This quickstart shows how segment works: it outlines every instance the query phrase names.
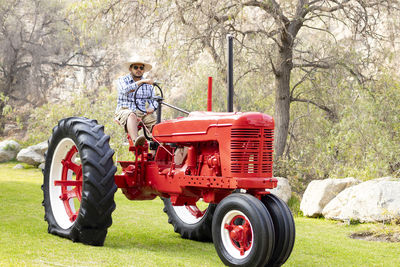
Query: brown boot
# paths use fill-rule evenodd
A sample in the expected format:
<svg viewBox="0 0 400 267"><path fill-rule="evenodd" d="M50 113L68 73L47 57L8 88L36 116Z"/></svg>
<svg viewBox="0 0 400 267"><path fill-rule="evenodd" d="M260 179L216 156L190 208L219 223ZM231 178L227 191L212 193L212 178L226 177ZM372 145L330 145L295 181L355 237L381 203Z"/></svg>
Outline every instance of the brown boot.
<svg viewBox="0 0 400 267"><path fill-rule="evenodd" d="M135 147L139 146L143 146L145 144L146 140L146 138L142 135L138 136L135 140L134 145Z"/></svg>

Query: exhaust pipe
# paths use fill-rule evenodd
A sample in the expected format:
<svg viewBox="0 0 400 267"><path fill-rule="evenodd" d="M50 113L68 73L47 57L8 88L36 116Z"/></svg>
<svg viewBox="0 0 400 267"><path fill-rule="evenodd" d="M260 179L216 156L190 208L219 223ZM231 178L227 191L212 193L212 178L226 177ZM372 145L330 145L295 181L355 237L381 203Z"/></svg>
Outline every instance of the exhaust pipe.
<svg viewBox="0 0 400 267"><path fill-rule="evenodd" d="M229 112L233 112L233 97L234 93L233 84L233 36L231 35L227 35L228 51L227 73L227 85L228 89L227 104L227 111Z"/></svg>

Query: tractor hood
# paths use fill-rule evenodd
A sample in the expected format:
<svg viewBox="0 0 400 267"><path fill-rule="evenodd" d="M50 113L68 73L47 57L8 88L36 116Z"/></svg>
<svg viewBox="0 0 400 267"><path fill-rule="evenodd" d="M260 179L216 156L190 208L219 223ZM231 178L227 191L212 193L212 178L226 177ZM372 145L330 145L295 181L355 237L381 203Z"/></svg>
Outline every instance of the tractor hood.
<svg viewBox="0 0 400 267"><path fill-rule="evenodd" d="M237 112L233 113L203 112L191 112L188 117L184 117L170 120L164 121L154 126L152 134L159 142L186 142L201 141L216 140L222 137L218 129L225 128L251 128L260 127L272 129L274 128L274 121L271 116L257 112Z"/></svg>

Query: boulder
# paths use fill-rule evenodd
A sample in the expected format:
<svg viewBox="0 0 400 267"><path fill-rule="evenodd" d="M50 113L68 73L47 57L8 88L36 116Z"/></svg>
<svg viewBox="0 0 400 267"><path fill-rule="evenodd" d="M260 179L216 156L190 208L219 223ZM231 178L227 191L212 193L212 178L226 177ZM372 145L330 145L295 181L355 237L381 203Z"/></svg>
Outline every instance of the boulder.
<svg viewBox="0 0 400 267"><path fill-rule="evenodd" d="M46 152L48 148L48 141L44 141L40 143L35 145L31 146L31 149L35 152L39 154L44 155L45 151Z"/></svg>
<svg viewBox="0 0 400 267"><path fill-rule="evenodd" d="M333 179L315 180L310 183L304 193L302 200L300 204L300 210L303 212L304 216L313 217L317 217L321 215L323 210L326 205L342 191L348 187L352 186L359 183L360 181L354 178L348 177L350 178L337 179Z"/></svg>
<svg viewBox="0 0 400 267"><path fill-rule="evenodd" d="M0 162L4 162L12 160L17 156L17 154L20 150L20 146L16 141L12 140L6 140L1 142L0 143Z"/></svg>
<svg viewBox="0 0 400 267"><path fill-rule="evenodd" d="M376 222L387 221L393 219L400 219L400 179L387 177L367 181L352 187L346 189L339 194L329 203L325 207L322 212L325 218L339 220L347 221L351 220L363 222Z"/></svg>
<svg viewBox="0 0 400 267"><path fill-rule="evenodd" d="M275 177L278 181L278 183L277 187L269 191L273 194L277 196L281 199L287 203L291 197L291 193L292 193L290 184L289 183L288 179L280 177Z"/></svg>
<svg viewBox="0 0 400 267"><path fill-rule="evenodd" d="M18 153L17 158L18 161L26 163L30 165L37 166L44 162L45 161L44 154L46 152L48 145L47 146L47 141L44 141L44 142L31 146L27 148L23 149Z"/></svg>

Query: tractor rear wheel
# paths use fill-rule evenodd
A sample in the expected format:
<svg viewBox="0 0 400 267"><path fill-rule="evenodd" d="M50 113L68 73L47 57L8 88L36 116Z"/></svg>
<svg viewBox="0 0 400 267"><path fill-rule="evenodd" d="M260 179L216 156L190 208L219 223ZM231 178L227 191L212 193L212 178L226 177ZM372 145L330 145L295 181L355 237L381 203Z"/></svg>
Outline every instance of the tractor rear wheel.
<svg viewBox="0 0 400 267"><path fill-rule="evenodd" d="M43 171L44 181L42 188L44 196L43 205L45 209L45 219L48 224L48 232L82 243L99 246L103 245L108 228L112 223L111 213L115 210L114 194L117 188L114 182L114 175L116 171L112 158L114 152L109 146L109 136L104 134L102 125L97 125L97 121L85 118L71 117L60 121L54 129L49 141L49 146L46 155L45 167Z"/></svg>
<svg viewBox="0 0 400 267"><path fill-rule="evenodd" d="M206 209L202 210L196 205L173 206L169 198L162 198L164 202L164 207L163 211L168 215L168 222L173 225L175 232L180 234L182 238L199 241L212 241L212 234L211 230L213 213L214 213L216 205L210 203Z"/></svg>

